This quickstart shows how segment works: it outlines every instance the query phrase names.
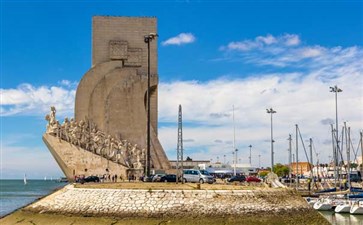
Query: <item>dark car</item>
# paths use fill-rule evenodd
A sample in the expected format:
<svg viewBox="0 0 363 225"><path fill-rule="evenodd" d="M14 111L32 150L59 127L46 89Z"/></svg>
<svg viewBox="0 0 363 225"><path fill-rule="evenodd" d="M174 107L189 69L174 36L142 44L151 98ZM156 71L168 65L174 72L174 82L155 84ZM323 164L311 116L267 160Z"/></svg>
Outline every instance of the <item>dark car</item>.
<svg viewBox="0 0 363 225"><path fill-rule="evenodd" d="M227 180L229 181L227 182L244 182L246 181L246 177L243 175L238 175L237 176L233 176Z"/></svg>
<svg viewBox="0 0 363 225"><path fill-rule="evenodd" d="M145 182L152 182L153 178L154 175L149 175L151 176L144 176L142 181Z"/></svg>
<svg viewBox="0 0 363 225"><path fill-rule="evenodd" d="M92 182L100 182L100 181L99 177L95 176L89 176L81 180L81 183Z"/></svg>
<svg viewBox="0 0 363 225"><path fill-rule="evenodd" d="M174 174L168 174L166 175L165 175L160 178L160 182L176 182L176 175Z"/></svg>
<svg viewBox="0 0 363 225"><path fill-rule="evenodd" d="M262 181L258 178L254 176L248 176L246 180L248 182L260 182Z"/></svg>
<svg viewBox="0 0 363 225"><path fill-rule="evenodd" d="M362 180L360 176L358 175L360 174L350 174L350 181L353 182L361 182Z"/></svg>

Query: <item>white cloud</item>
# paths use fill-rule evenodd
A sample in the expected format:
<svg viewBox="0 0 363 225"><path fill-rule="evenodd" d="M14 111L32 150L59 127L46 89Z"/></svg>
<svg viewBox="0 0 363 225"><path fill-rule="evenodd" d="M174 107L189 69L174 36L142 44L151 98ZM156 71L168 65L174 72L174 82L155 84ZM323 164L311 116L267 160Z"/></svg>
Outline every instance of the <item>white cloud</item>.
<svg viewBox="0 0 363 225"><path fill-rule="evenodd" d="M69 114L73 114L74 103L75 93L75 88L70 81L64 87L65 81L61 81L62 85L60 86L42 86L36 87L30 84L20 84L17 88L11 89L0 89L0 94L1 102L0 107L1 116L9 116L17 114L25 115L36 115L48 113L50 106L56 106L58 114L62 115Z"/></svg>
<svg viewBox="0 0 363 225"><path fill-rule="evenodd" d="M171 45L179 45L192 43L196 40L195 36L191 33L180 33L180 34L174 37L170 38L165 41L162 42L163 47L164 46Z"/></svg>
<svg viewBox="0 0 363 225"><path fill-rule="evenodd" d="M276 47L283 46L295 46L300 44L300 40L298 35L292 34L287 34L280 36L274 37L273 35L269 34L265 36L259 36L257 37L252 40L234 41L227 44L227 46L222 46L221 45L220 50L236 51L247 52L249 51L267 48L271 51L275 50L276 51L280 50Z"/></svg>
<svg viewBox="0 0 363 225"><path fill-rule="evenodd" d="M304 44L302 44L299 36L295 34L287 34L275 37L271 35L255 37L257 38L240 41L232 41L225 46L221 46L220 49L225 52L225 61L231 60L234 61L239 60L243 63L246 63L258 65L267 65L277 67L298 67L308 69L320 67L333 67L359 62L363 64L363 52L362 47L355 46L344 48L338 46L330 48L317 45L311 46Z"/></svg>
<svg viewBox="0 0 363 225"><path fill-rule="evenodd" d="M264 37L265 36L258 36L256 39L256 41L265 43L267 45L273 44L277 42L278 40L273 36L269 34L268 35Z"/></svg>
<svg viewBox="0 0 363 225"><path fill-rule="evenodd" d="M285 39L285 45L290 46L294 46L299 45L301 41L300 40L299 36L295 34L287 34L282 37Z"/></svg>
<svg viewBox="0 0 363 225"><path fill-rule="evenodd" d="M237 139L236 145L239 150L241 162L248 163L248 147L251 143L253 147L253 155L255 166L259 153L264 157L260 159L264 165L269 165L270 159L269 155L270 147L270 117L266 112L266 108L273 107L277 112L274 117L275 161L287 163L288 134L294 134L295 124L299 124L304 139L313 138L315 147L320 154L320 161L326 161L331 153L331 145L326 145L326 140L330 140L330 124L326 124L326 121L334 121L330 118L335 118L334 97L329 91L329 87L337 84L344 90L339 95L339 120L341 125L344 121L348 121L348 126L352 126L352 135L358 138L363 116L359 109L363 109L363 71L352 73L347 76L339 72L343 68L333 71L315 71L307 74L299 73L284 74L284 73L269 74L241 79L226 80L222 79L209 81L204 83L195 81L183 81L160 84L159 93L159 114L160 122L168 122L169 126L161 126L159 130L159 137L170 158L175 158L178 103L183 105L183 120L188 123L183 128L185 139L194 139L194 142L185 143L186 155L199 159L222 158L225 154L230 158L233 147L231 143L233 136L233 125L231 116L212 116L216 115L232 115L232 105L235 106L236 135ZM303 149L300 145L300 160L305 160ZM321 76L327 77L323 82L320 78ZM215 142L215 140L222 140L222 142ZM169 125L174 122L174 126Z"/></svg>

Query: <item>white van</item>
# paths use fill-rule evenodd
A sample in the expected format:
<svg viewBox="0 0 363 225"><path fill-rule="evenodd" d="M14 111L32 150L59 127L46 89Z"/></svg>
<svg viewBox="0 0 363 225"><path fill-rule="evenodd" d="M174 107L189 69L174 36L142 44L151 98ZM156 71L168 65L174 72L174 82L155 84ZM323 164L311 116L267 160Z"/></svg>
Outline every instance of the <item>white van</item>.
<svg viewBox="0 0 363 225"><path fill-rule="evenodd" d="M207 183L212 184L214 181L214 177L209 174L206 170L187 169L185 170L183 170L184 183L188 182L192 182Z"/></svg>

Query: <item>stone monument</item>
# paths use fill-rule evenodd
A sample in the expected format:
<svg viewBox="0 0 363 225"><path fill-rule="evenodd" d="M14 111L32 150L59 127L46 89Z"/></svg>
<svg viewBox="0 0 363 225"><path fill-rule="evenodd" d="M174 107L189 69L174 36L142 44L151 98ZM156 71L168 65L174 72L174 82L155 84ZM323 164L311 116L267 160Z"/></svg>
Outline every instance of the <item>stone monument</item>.
<svg viewBox="0 0 363 225"><path fill-rule="evenodd" d="M51 113L45 118L48 122L46 135L44 134L43 139L68 179L72 179L75 175L80 174L92 175L106 173L124 174L126 177L128 171L133 170L143 171L145 164L145 159L147 119L147 84L148 56L147 45L144 41L144 36L156 32L157 18L141 17L111 17L95 16L93 20L92 47L92 67L82 78L77 89L75 103L75 118L70 121L66 118L61 125L55 118L55 108L51 107ZM158 131L157 127L158 119L158 85L157 62L157 41L150 43L150 63L151 87L150 96L151 126L151 169L168 170L171 166L158 139Z"/></svg>

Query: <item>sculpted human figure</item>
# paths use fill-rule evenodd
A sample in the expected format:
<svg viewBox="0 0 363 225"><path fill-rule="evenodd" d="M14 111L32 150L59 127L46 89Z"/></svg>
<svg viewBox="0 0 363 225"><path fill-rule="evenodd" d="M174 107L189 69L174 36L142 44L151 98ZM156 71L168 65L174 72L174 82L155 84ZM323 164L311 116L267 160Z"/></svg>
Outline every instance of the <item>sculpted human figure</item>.
<svg viewBox="0 0 363 225"><path fill-rule="evenodd" d="M102 136L102 132L101 131L97 131L96 135L94 139L96 149L95 147L95 150L96 154L101 155L102 151L104 147L104 141Z"/></svg>
<svg viewBox="0 0 363 225"><path fill-rule="evenodd" d="M89 150L93 152L95 152L97 148L96 146L97 144L95 142L96 133L96 129L94 128L93 128L90 133L89 137L90 141L89 142L90 148Z"/></svg>
<svg viewBox="0 0 363 225"><path fill-rule="evenodd" d="M135 144L131 149L131 154L133 157L137 155L137 144ZM130 146L131 146L131 145L129 142Z"/></svg>
<svg viewBox="0 0 363 225"><path fill-rule="evenodd" d="M115 157L117 152L117 145L114 138L111 138L109 150L108 154L108 158L111 159Z"/></svg>
<svg viewBox="0 0 363 225"><path fill-rule="evenodd" d="M62 130L60 122L57 120L55 126L54 124L54 129L56 134L56 138L57 136L60 141L61 137Z"/></svg>
<svg viewBox="0 0 363 225"><path fill-rule="evenodd" d="M84 138L85 130L85 123L82 119L78 124L78 133L77 135L79 136L77 136L79 144L80 144L80 147L85 148L85 138L84 140L85 136Z"/></svg>
<svg viewBox="0 0 363 225"><path fill-rule="evenodd" d="M134 168L137 169L142 169L143 168L142 164L140 160L140 156L138 155L137 154L136 159L133 164Z"/></svg>
<svg viewBox="0 0 363 225"><path fill-rule="evenodd" d="M51 111L49 115L50 117L50 123L51 125L55 125L56 121L56 110L54 106L51 106Z"/></svg>
<svg viewBox="0 0 363 225"><path fill-rule="evenodd" d="M57 134L56 130L58 129L57 127L57 123L55 115L56 115L56 110L54 106L51 106L51 112L48 114L47 114L45 118L48 123L46 131L47 133L52 134L57 136Z"/></svg>
<svg viewBox="0 0 363 225"><path fill-rule="evenodd" d="M68 119L67 116L64 120L63 124L62 125L62 139L67 140L65 141L70 142L69 132L70 126L70 124Z"/></svg>
<svg viewBox="0 0 363 225"><path fill-rule="evenodd" d="M106 156L108 155L110 151L111 139L111 135L108 135L106 139L104 141L104 146L103 155Z"/></svg>

